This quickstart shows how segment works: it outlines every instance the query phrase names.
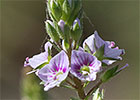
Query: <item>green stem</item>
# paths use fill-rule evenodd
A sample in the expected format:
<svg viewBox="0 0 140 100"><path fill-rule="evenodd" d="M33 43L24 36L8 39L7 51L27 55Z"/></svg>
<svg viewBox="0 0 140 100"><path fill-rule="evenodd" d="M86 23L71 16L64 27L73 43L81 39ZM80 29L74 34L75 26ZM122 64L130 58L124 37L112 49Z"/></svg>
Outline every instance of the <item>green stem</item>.
<svg viewBox="0 0 140 100"><path fill-rule="evenodd" d="M85 93L82 82L77 78L75 77L74 76L73 80L76 85L77 88L76 88L78 95L81 100L84 100L85 96Z"/></svg>
<svg viewBox="0 0 140 100"><path fill-rule="evenodd" d="M93 94L94 90L95 92L98 87L99 89L99 87L102 83L102 81L100 79L99 81L94 87L90 89L85 98L85 100L87 100L88 97Z"/></svg>

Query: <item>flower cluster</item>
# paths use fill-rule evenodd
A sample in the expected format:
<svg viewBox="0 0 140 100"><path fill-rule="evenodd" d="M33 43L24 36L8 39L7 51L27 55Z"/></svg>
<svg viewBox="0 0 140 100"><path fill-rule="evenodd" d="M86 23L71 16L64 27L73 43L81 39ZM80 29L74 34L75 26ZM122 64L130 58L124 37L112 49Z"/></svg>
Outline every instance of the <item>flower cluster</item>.
<svg viewBox="0 0 140 100"><path fill-rule="evenodd" d="M119 49L119 47L116 47L114 42L112 41L105 41L99 36L97 31L86 39L84 41L82 46L79 45L79 41L83 31L82 19L83 13L81 0L48 0L47 5L47 9L49 13L51 20L46 20L45 22L46 28L46 32L47 32L51 39L46 42L44 46L45 51L32 57L31 58L27 57L25 63L24 61L24 66L31 66L34 70L28 73L29 74L35 71L35 73L42 81L41 83L45 86L44 90L47 91L52 88L56 86L62 86L65 81L68 85L77 90L79 97L83 100L86 98L88 98L95 89L104 82L108 80L112 77L116 75L128 65L125 66L118 70L118 66L114 66L111 68L107 67L115 62L122 60L122 59L121 55L125 54L124 49ZM99 83L93 87L93 90L89 91L86 95L84 92L84 88L92 81L98 80L97 79L98 73L99 73L103 74L99 78ZM58 49L58 54L53 57L52 58L51 51L52 47L56 48L57 51ZM94 98L96 98L95 95Z"/></svg>

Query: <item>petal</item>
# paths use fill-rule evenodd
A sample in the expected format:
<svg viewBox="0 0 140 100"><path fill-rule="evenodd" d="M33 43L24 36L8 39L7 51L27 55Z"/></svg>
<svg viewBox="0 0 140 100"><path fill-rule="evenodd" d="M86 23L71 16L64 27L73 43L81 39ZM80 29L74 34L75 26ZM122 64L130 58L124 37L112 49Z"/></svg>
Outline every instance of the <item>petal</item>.
<svg viewBox="0 0 140 100"><path fill-rule="evenodd" d="M104 54L105 57L108 57L116 59L121 59L119 60L123 59L119 56L125 53L124 49L120 49L110 48L109 47L105 45L105 49Z"/></svg>
<svg viewBox="0 0 140 100"><path fill-rule="evenodd" d="M63 51L62 51L59 53L50 60L50 66L52 66L54 70L55 69L57 72L61 67L63 70L64 66L67 70L69 66L69 61L67 56L65 52Z"/></svg>
<svg viewBox="0 0 140 100"><path fill-rule="evenodd" d="M105 42L105 41L101 39L102 38L98 35L97 31L94 32L95 38L95 43L98 50L103 44L104 46Z"/></svg>
<svg viewBox="0 0 140 100"><path fill-rule="evenodd" d="M114 63L115 62L117 61L115 60L103 60L102 62L108 65L110 65Z"/></svg>
<svg viewBox="0 0 140 100"><path fill-rule="evenodd" d="M41 53L32 57L31 59L30 57L28 61L30 66L35 69L37 67L47 61L48 53L46 52L42 52L44 53Z"/></svg>
<svg viewBox="0 0 140 100"><path fill-rule="evenodd" d="M48 83L50 84L45 85L44 91L47 91L52 88L60 84L61 83L57 81L53 81L53 82Z"/></svg>
<svg viewBox="0 0 140 100"><path fill-rule="evenodd" d="M86 44L87 44L93 54L95 51L94 41L95 37L94 34L90 36L83 42L83 48L87 47L86 46Z"/></svg>

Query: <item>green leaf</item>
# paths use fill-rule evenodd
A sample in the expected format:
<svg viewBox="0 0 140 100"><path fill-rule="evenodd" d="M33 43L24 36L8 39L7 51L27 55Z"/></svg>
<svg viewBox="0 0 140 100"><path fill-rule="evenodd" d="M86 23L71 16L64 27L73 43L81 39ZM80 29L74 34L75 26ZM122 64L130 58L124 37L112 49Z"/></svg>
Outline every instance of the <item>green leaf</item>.
<svg viewBox="0 0 140 100"><path fill-rule="evenodd" d="M118 65L106 71L101 77L102 82L106 82L107 81L112 77L113 77L116 72L118 68Z"/></svg>
<svg viewBox="0 0 140 100"><path fill-rule="evenodd" d="M58 25L58 23L56 22L54 22L56 30L58 33L60 38L63 39L64 39L64 34L61 29Z"/></svg>
<svg viewBox="0 0 140 100"><path fill-rule="evenodd" d="M35 71L36 69L40 69L46 65L47 64L49 64L49 62L44 62L44 63L40 65L36 68L35 67Z"/></svg>
<svg viewBox="0 0 140 100"><path fill-rule="evenodd" d="M97 60L103 60L104 56L104 49L105 45L102 46L96 51L94 55L99 59Z"/></svg>
<svg viewBox="0 0 140 100"><path fill-rule="evenodd" d="M59 42L59 36L57 32L53 26L51 24L52 22L47 21L45 22L46 28L46 30L48 34L53 40L57 42L58 40Z"/></svg>
<svg viewBox="0 0 140 100"><path fill-rule="evenodd" d="M61 17L62 13L61 7L60 7L59 3L58 3L53 0L54 1L50 1L52 2L51 5L52 3L51 7L51 11L56 20L59 21Z"/></svg>
<svg viewBox="0 0 140 100"><path fill-rule="evenodd" d="M85 45L84 50L89 53L91 54L91 51L88 45L85 43Z"/></svg>

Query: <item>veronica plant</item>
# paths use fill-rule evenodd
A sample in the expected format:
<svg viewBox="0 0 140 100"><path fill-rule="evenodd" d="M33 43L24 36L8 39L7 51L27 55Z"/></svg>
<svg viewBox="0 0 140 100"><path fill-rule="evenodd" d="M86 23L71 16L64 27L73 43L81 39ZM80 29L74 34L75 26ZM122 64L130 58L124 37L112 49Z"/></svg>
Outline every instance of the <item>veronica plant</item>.
<svg viewBox="0 0 140 100"><path fill-rule="evenodd" d="M99 87L110 79L115 76L120 72L126 67L129 65L127 64L119 69L120 63L119 65L118 61L122 60L122 55L125 54L124 49L119 49L119 47L115 47L115 43L112 41L106 41L101 38L96 31L83 42L83 46L82 48L79 44L79 40L80 40L83 33L83 26L82 21L83 16L82 1L80 0L48 0L47 5L47 9L49 13L50 19L45 20L46 31L48 34L50 38L45 44L44 47L45 51L39 54L32 57L31 58L27 57L25 62L24 65L27 66L31 66L34 70L28 73L29 74L35 72L36 75L40 78L41 82L44 86L44 91L48 91L48 90L57 86L58 87L64 87L76 90L79 98L71 98L71 100L88 100L89 96L93 96L93 100L103 100L103 92L99 92ZM58 52L58 54L52 57L51 52L51 48L54 47ZM92 83L93 81L93 86L89 91L85 91L85 89L91 81ZM113 63L117 63L114 67Z"/></svg>

